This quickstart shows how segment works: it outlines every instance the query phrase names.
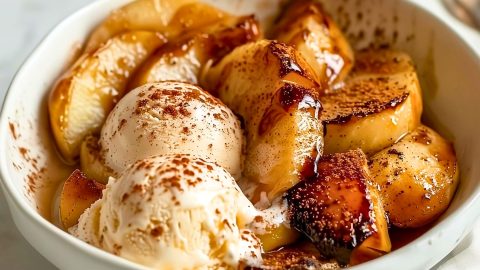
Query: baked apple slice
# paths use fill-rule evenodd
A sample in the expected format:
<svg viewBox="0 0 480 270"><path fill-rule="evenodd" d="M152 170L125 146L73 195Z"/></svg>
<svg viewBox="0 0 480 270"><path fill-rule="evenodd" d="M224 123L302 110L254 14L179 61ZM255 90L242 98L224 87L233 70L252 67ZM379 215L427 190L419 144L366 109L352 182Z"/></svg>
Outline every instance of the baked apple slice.
<svg viewBox="0 0 480 270"><path fill-rule="evenodd" d="M230 15L207 4L200 3L196 0L137 0L113 11L91 34L85 47L86 52L92 52L96 50L113 37L119 34L130 31L146 31L159 32L169 38L178 36L183 33L211 25L222 20Z"/></svg>
<svg viewBox="0 0 480 270"><path fill-rule="evenodd" d="M162 46L157 52L144 63L136 75L130 86L131 89L135 88L144 84L149 83L171 80L199 84L199 78L207 62L214 63L230 52L236 47L241 45L258 39L260 35L258 22L251 16L233 17L225 20L211 27L206 31L199 33L195 31L185 37Z"/></svg>
<svg viewBox="0 0 480 270"><path fill-rule="evenodd" d="M352 67L354 62L354 54L348 42L337 25L333 20L323 9L319 1L305 0L291 1L282 15L274 31L274 38L281 42L291 45L296 48L315 70L319 77L326 78L331 85L343 81Z"/></svg>
<svg viewBox="0 0 480 270"><path fill-rule="evenodd" d="M402 52L389 50L359 52L356 57L356 64L352 74L346 81L346 85L337 91L322 96L321 100L324 110L321 117L325 127L325 154L339 153L358 148L362 149L367 155L371 155L393 144L406 134L416 129L420 123L420 119L422 112L422 101L421 90L412 60L408 55Z"/></svg>
<svg viewBox="0 0 480 270"><path fill-rule="evenodd" d="M315 159L322 154L323 129L318 117L321 110L321 106L318 100L318 92L322 89L315 79L312 69L293 47L273 41L263 40L238 47L209 70L206 76L206 88L217 92L221 100L244 120L247 142L245 164L243 174L247 181L259 184L256 195L266 192L270 200L280 195L298 182L305 163ZM258 201L259 195L252 199Z"/></svg>
<svg viewBox="0 0 480 270"><path fill-rule="evenodd" d="M105 163L104 157L101 153L101 146L99 145L99 141L97 137L90 135L88 135L83 142L81 146L80 157L80 163L82 171L87 177L103 184L107 184L109 177L116 177L114 170L107 166Z"/></svg>
<svg viewBox="0 0 480 270"><path fill-rule="evenodd" d="M353 150L349 152L323 156L317 165L317 174L302 181L287 192L285 196L288 203L290 223L292 227L302 232L311 239L325 259L335 258L341 265L355 264L378 257L390 251L391 245L388 233L388 227L386 217L381 203L378 199L377 189L369 176L366 155L360 150Z"/></svg>
<svg viewBox="0 0 480 270"><path fill-rule="evenodd" d="M223 102L243 119L246 133L246 155L242 181L254 186L251 198L256 203L263 197L267 197L271 201L282 194L301 180L304 167L316 160L323 152L323 127L319 119L321 108L317 95L324 89L317 81L311 68L293 47L273 41L262 40L238 47L209 70L205 78L206 88L215 91ZM261 237L267 248L288 244L296 240L295 233L283 233L279 236L276 232L287 228L273 228Z"/></svg>
<svg viewBox="0 0 480 270"><path fill-rule="evenodd" d="M459 181L459 172L455 153L452 145L433 130L425 126L421 126L392 146L381 151L371 158L369 167L373 178L380 188L380 195L391 224L400 227L420 227L433 221L441 215L450 204Z"/></svg>
<svg viewBox="0 0 480 270"><path fill-rule="evenodd" d="M129 32L113 38L95 52L84 54L57 82L50 93L49 105L50 121L57 146L65 160L72 162L78 157L81 144L86 135L98 132L110 111L125 92L127 82L131 75L151 54L158 47L165 43L164 37L152 32L139 31L137 32Z"/></svg>
<svg viewBox="0 0 480 270"><path fill-rule="evenodd" d="M67 179L64 184L60 199L60 217L63 227L67 229L77 224L79 218L88 207L102 197L102 192L105 187L106 186L86 177L80 170L75 170Z"/></svg>

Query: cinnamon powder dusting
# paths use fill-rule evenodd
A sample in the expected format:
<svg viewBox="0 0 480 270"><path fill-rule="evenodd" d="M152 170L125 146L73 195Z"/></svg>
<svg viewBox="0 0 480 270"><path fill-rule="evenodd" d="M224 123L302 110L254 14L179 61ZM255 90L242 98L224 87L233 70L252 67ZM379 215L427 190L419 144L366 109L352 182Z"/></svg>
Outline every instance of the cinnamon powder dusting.
<svg viewBox="0 0 480 270"><path fill-rule="evenodd" d="M9 128L13 138L15 139L19 138L17 136L16 129L14 123L10 122L9 123Z"/></svg>
<svg viewBox="0 0 480 270"><path fill-rule="evenodd" d="M36 192L39 187L39 180L43 178L45 174L47 169L39 166L38 161L40 158L39 156L35 157L31 157L27 148L23 147L19 147L18 150L24 161L31 164L32 168L26 176L27 183L26 188L28 194L32 195ZM18 165L14 164L14 167L21 171L23 165Z"/></svg>
<svg viewBox="0 0 480 270"><path fill-rule="evenodd" d="M169 105L165 107L163 111L163 114L166 114L172 116L174 118L176 118L178 114L178 113L175 107L171 105Z"/></svg>
<svg viewBox="0 0 480 270"><path fill-rule="evenodd" d="M27 149L23 147L19 147L19 151L22 156L26 161L30 161L30 159L27 154L28 154L28 150Z"/></svg>

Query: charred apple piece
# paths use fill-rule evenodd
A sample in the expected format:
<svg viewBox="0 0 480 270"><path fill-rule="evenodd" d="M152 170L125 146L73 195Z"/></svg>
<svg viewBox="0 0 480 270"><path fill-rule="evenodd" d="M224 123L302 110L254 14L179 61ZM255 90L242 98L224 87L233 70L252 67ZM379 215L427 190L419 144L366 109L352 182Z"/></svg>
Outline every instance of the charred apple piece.
<svg viewBox="0 0 480 270"><path fill-rule="evenodd" d="M86 177L80 170L75 170L68 178L64 184L60 200L60 216L61 222L64 228L69 228L77 224L79 218L88 207L102 197L102 192L105 187L106 186Z"/></svg>
<svg viewBox="0 0 480 270"><path fill-rule="evenodd" d="M289 215L291 226L307 235L319 250L321 255L326 259L335 258L341 265L354 264L378 257L390 251L391 247L388 232L387 222L383 208L378 198L377 191L371 181L368 171L366 156L359 150L353 150L348 152L324 156L317 164L317 175L299 183L285 194L289 207Z"/></svg>
<svg viewBox="0 0 480 270"><path fill-rule="evenodd" d="M259 27L258 22L251 16L235 17L224 20L220 23L216 24L205 31L189 33L184 37L163 46L151 57L146 61L137 73L130 85L131 89L147 83L157 82L170 80L186 82L198 84L200 75L202 74L206 65L214 63L230 52L236 47L249 42L257 40L260 36Z"/></svg>
<svg viewBox="0 0 480 270"><path fill-rule="evenodd" d="M152 32L139 31L125 33L115 37L110 40L96 51L84 54L77 61L57 82L50 93L49 105L50 121L56 143L64 159L70 162L76 161L79 154L82 142L87 135L99 132L107 116L111 110L127 91L126 87L131 74L160 46L166 42L162 36Z"/></svg>
<svg viewBox="0 0 480 270"><path fill-rule="evenodd" d="M290 45L296 48L314 69L318 76L326 79L329 84L333 85L344 80L353 66L354 60L354 54L348 42L337 25L332 19L323 9L319 1L301 0L299 1L291 1L281 16L276 28L275 27L273 38Z"/></svg>
<svg viewBox="0 0 480 270"><path fill-rule="evenodd" d="M390 221L394 225L398 227L420 227L433 221L441 215L448 207L452 199L459 181L459 171L456 156L452 144L431 129L425 126L421 126L392 146L376 154L370 159L369 166L373 180L380 186L380 196Z"/></svg>
<svg viewBox="0 0 480 270"><path fill-rule="evenodd" d="M420 123L420 119L422 112L422 103L421 90L412 60L408 55L402 52L386 50L367 51L357 54L356 64L351 76L346 80L344 87L320 97L324 110L321 117L325 127L325 154L338 153L359 148L364 151L367 155L371 155L393 144L406 134L416 129Z"/></svg>

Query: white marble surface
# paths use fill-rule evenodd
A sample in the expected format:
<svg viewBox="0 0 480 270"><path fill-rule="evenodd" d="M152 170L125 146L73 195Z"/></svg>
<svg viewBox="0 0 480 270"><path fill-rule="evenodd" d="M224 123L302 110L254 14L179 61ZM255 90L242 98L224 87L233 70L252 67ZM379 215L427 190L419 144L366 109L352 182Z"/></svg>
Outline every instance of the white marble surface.
<svg viewBox="0 0 480 270"><path fill-rule="evenodd" d="M47 32L64 17L93 0L0 0L0 102L3 102L3 98L9 83L14 73L28 54ZM16 229L12 221L2 194L0 196L0 269L55 269L55 267L47 261L28 244ZM477 223L473 232L446 258L433 269L439 270L464 269L480 269L480 223ZM472 30L466 28L459 24L454 24L458 31L471 32ZM480 53L480 38L477 38L475 43L478 44L478 50Z"/></svg>

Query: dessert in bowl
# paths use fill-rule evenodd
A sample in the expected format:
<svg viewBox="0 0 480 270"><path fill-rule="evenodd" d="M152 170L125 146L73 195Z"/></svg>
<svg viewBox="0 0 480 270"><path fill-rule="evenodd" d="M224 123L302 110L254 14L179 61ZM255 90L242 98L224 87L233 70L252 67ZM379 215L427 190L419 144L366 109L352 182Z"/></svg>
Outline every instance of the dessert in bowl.
<svg viewBox="0 0 480 270"><path fill-rule="evenodd" d="M153 267L147 260L138 261L129 248L120 248L121 245L107 234L105 245L81 237L83 228L93 220L95 209L100 208L100 223L115 229L117 221L106 222L114 216L129 212L120 205L108 206L121 198L114 191L128 188L128 181L143 181L132 171L137 160L151 161L152 155L162 155L155 158L155 168L172 168L170 155L201 155L201 157L188 158L209 165L224 176L221 185L202 180L193 194L205 188L229 190L231 177L236 178L246 195L268 213L268 201L285 197L290 220L287 228L275 227L257 233L246 246L254 250L258 241L265 251L297 241L297 230L307 235L321 252L292 245L277 252L263 254L263 262L275 261L277 255L326 266L336 263L321 259L335 258L341 265L354 264L390 251L386 217L390 218L391 227L418 227L427 224L433 227L410 244L391 253L354 267L382 268L405 262L401 259L410 256L417 258L405 267L427 268L444 256L459 241L475 216L476 188L474 175L478 170L473 166L478 148L472 133L466 131L468 120L464 115L475 115L475 73L478 71L478 58L443 22L409 2L382 2L375 6L373 1L356 5L353 0L341 4L325 1L324 6L345 32L356 52L353 54L339 32L331 28L332 38L338 47L329 54L343 59L340 69L317 63L308 47L295 37L298 29L314 26L317 21L299 14L323 16L310 6L286 7L282 16L276 12L279 6L259 0L253 4L211 2L235 15L246 15L240 28L247 38L227 38L239 42L206 59L219 57L210 63L199 58L202 68L176 71L175 66L162 63L165 52L172 53L178 44L175 27L158 29L164 36L123 32L113 27L113 32L92 31L112 11L126 2L97 3L79 12L61 25L38 48L16 77L2 113L2 127L7 150L2 158L2 175L16 225L40 252L62 268L80 267L141 267L87 245L57 228L45 219L64 229L75 223L78 216L61 214L79 210L68 207L68 191L82 194L72 203L88 205L97 199L93 195L89 203L79 199L90 193L82 193L77 189L83 185L95 195L104 187L99 183L89 182L80 172L68 177L76 166L68 167L80 154L81 168L89 177L108 184L102 199L96 203L81 218L78 227L68 230L82 239L115 254ZM47 114L46 98L51 87L68 61L68 56L76 42L81 42L90 36L85 52L98 57L82 59L53 88L74 89L77 93L88 84L75 85L75 80L87 78L97 64L96 59L108 59L108 45L126 54L132 62L123 63L122 73L107 73L96 76L103 84L98 109L93 114L84 109L94 103L77 103L79 109L59 118L68 125L54 123L62 105L55 107L50 100L50 115ZM350 222L363 230L345 240L336 238L335 223L317 222L334 210L326 206L324 195L328 193L340 206L357 213L361 212L365 222ZM408 176L403 176L402 171L422 170L426 167L440 172L438 179L450 179L439 186L444 189L428 191L428 187L406 187L401 181L410 181ZM449 144L433 130L419 125L422 104L425 109L425 121L454 143L461 174L461 184L447 212L442 213L449 203L456 185L455 155ZM174 107L174 113L167 104L177 101L164 98L176 90L206 97L202 101L187 102L183 112ZM155 131L135 124L151 114L167 124L142 143L137 136ZM250 226L242 218L231 218L238 238L245 229L251 233L258 229L261 224ZM260 34L248 15L254 13L260 18L259 29L272 29L266 36L274 36L279 42L271 41L256 36ZM183 35L195 50L208 48L198 36ZM207 12L207 26L225 11L198 9L188 12ZM331 187L343 182L352 188L352 196L333 192ZM359 89L392 89L392 95L381 92L374 95L358 94ZM248 260L240 260L241 248L234 251L236 260L222 259L221 263L248 264ZM199 115L208 120L188 120L195 107L205 106ZM208 118L208 111L224 110L226 119ZM188 124L185 134L193 133L199 137L196 145L189 137L180 138L184 127ZM152 186L144 186L162 202L165 196ZM352 111L342 94L361 104ZM129 55L129 42L140 43L132 47L144 53ZM371 178L386 180L376 183L384 188L376 192L376 185L369 185ZM113 152L96 159L94 154L97 145L103 152ZM134 73L139 78L128 82L118 78ZM202 126L204 132L189 125L208 122L212 128ZM48 59L51 64L38 71L39 60ZM222 26L201 31L211 31L214 41ZM282 18L271 28L267 23L273 16ZM227 209L239 212L242 204L234 203ZM419 250L431 250L432 257L420 256ZM110 98L124 96L120 89L134 89L126 94L124 99ZM398 197L396 202L391 195L407 193L411 197ZM228 198L236 201L235 184ZM128 198L125 201L139 203L145 198ZM245 139L238 133L242 128L236 121L242 120ZM48 121L50 119L56 142L52 140ZM147 63L136 72L127 68ZM185 116L180 121L170 119L175 114ZM169 75L165 79L141 74ZM315 234L329 235L326 243ZM372 51L357 52L365 48L384 48ZM145 104L151 111L132 107ZM245 153L244 162L233 153ZM92 95L71 95L89 100ZM87 135L99 136L100 140L86 139ZM351 209L356 206L350 202L361 201L359 209ZM212 94L190 84L198 83ZM246 177L238 179L239 166ZM155 173L152 181L164 182ZM335 25L327 19L321 22L329 26ZM175 132L182 143L175 145ZM272 240L271 235L280 235L278 242ZM443 149L429 156L433 148ZM224 123L229 132L217 127ZM175 246L169 241L160 241L168 246ZM243 151L237 146L246 141ZM399 175L401 181L388 178ZM163 82L144 85L152 80ZM62 162L54 144L57 142ZM53 200L60 197L60 207ZM214 234L221 237L225 229ZM390 231L394 248L394 231ZM59 189L64 195L53 195ZM412 204L413 199L421 197L421 200ZM150 228L155 236L160 231ZM138 48L145 44L153 48ZM181 210L171 211L181 216ZM189 248L201 248L192 243ZM219 139L229 137L223 144ZM168 17L167 9L160 9ZM402 164L389 168L388 164ZM189 222L199 225L193 218Z"/></svg>

